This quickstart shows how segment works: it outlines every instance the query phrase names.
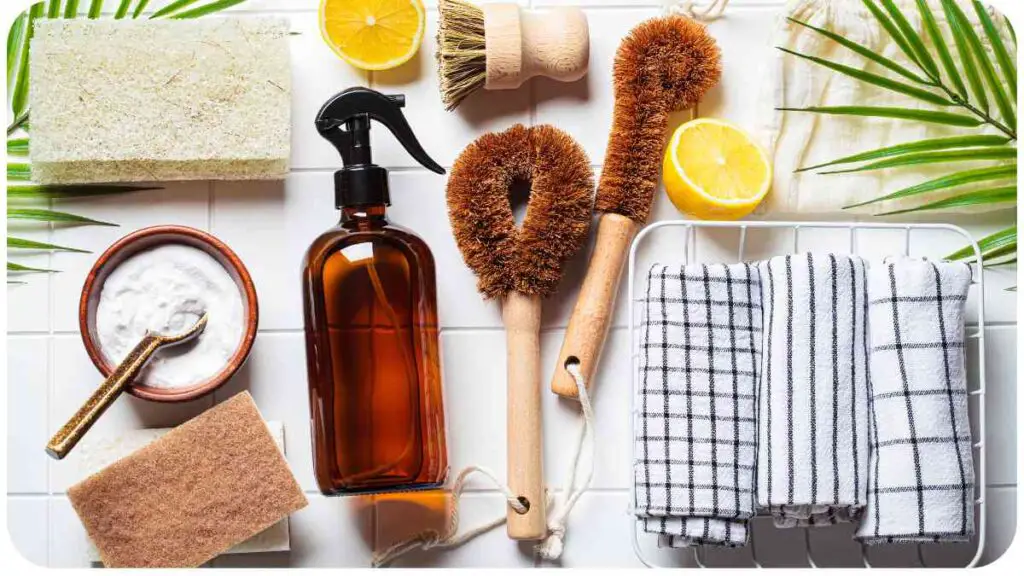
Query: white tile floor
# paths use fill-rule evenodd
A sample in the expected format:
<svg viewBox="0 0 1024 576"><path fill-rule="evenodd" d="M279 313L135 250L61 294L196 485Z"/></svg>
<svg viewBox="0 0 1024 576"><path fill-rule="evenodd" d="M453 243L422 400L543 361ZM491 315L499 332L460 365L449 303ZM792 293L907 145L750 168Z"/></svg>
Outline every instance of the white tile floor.
<svg viewBox="0 0 1024 576"><path fill-rule="evenodd" d="M257 284L261 303L261 332L249 363L233 382L210 399L168 408L125 397L106 415L93 433L178 424L239 390L248 388L267 417L285 422L288 458L312 505L292 517L292 553L221 557L214 566L368 566L372 548L393 542L415 517L429 525L430 513L415 514L415 504L390 501L376 508L366 499L323 498L316 493L310 462L299 274L303 250L318 233L333 224L331 173L340 163L333 150L314 133L311 120L326 98L346 87L360 83L407 95L407 116L429 153L446 166L476 135L517 122L555 124L579 138L596 166L602 161L611 110L610 63L619 40L636 22L658 13L659 0L531 0L534 5L585 4L592 36L591 72L584 81L570 85L538 80L517 91L476 96L455 114L441 110L431 58L436 11L430 10L430 32L415 63L392 72L366 75L339 61L319 39L314 0L251 0L234 11L282 14L293 21L294 120L293 173L284 184L174 184L164 190L108 199L60 202L59 208L121 224L119 228L73 228L27 231L35 238L101 251L118 237L138 227L160 223L184 224L208 230L224 240L244 259ZM28 264L60 268L61 275L31 277L28 286L8 287L8 526L16 547L32 562L57 566L87 565L86 535L63 493L77 479L74 462L51 462L41 452L49 433L74 409L99 378L79 343L76 309L80 287L94 256L60 254L38 256ZM392 168L393 219L424 236L437 260L450 452L453 469L475 462L504 472L504 342L497 307L481 300L451 238L444 205L444 178L416 168L384 130L373 132L377 161ZM563 566L623 567L640 565L633 553L629 515L629 390L626 315L622 297L597 384L598 456L594 485L570 521ZM1016 296L1004 290L1015 282L1011 271L988 273L988 443L989 520L985 562L998 558L1012 539L1016 528ZM727 17L710 26L724 48L724 81L703 103L699 113L750 123L754 58L763 57L781 0L733 0ZM528 547L515 545L499 529L452 553L417 553L401 561L402 567L534 566L537 562ZM583 253L569 264L560 293L545 303L543 345L545 375L550 373L587 259ZM577 424L573 407L545 393L544 415L547 479L554 487L563 480L567 444ZM758 521L755 532L759 560L770 566L807 566L803 540ZM810 546L819 565L859 566L859 554L841 528L814 533ZM463 504L462 515L467 526L502 512L501 497L475 484ZM752 259L792 245L786 234L751 233L747 255ZM735 240L716 232L698 241L700 259L732 258ZM974 548L937 547L924 550L928 564L962 565ZM892 548L871 551L872 562L882 565L916 565L914 550ZM1012 215L958 221L978 237L1012 220ZM950 238L914 233L914 249L942 253L952 246ZM708 554L709 565L750 566L750 550ZM864 243L862 250L879 256L892 252L903 240L883 236ZM806 231L799 246L824 250L839 239ZM679 239L667 235L653 249L664 260L679 254ZM694 565L690 555L657 553L656 561L671 565ZM674 208L659 195L653 219L677 218Z"/></svg>

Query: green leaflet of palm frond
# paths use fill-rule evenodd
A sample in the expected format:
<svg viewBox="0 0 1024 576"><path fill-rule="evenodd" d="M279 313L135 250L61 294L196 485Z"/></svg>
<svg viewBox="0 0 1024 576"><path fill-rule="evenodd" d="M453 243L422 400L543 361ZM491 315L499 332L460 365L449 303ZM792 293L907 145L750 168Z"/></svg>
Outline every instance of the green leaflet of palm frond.
<svg viewBox="0 0 1024 576"><path fill-rule="evenodd" d="M47 7L47 18L54 19L60 17L61 13L61 0L49 0Z"/></svg>
<svg viewBox="0 0 1024 576"><path fill-rule="evenodd" d="M136 19L140 17L148 5L150 0L140 0L136 7L132 15L132 19Z"/></svg>
<svg viewBox="0 0 1024 576"><path fill-rule="evenodd" d="M160 18L186 8L200 0L175 0L153 14L152 13L151 18Z"/></svg>
<svg viewBox="0 0 1024 576"><path fill-rule="evenodd" d="M1001 146L971 149L932 151L907 154L890 158L853 168L823 172L819 174L840 174L894 168L917 165L956 162L991 160L1003 160L1016 158L1017 154L1016 148L1011 146Z"/></svg>
<svg viewBox="0 0 1024 576"><path fill-rule="evenodd" d="M7 200L28 199L71 198L90 197L102 195L119 194L160 189L156 187L130 186L86 185L44 185L29 184L25 185L12 185L7 188Z"/></svg>
<svg viewBox="0 0 1024 576"><path fill-rule="evenodd" d="M846 209L859 207L887 200L907 197L920 194L954 188L962 185L1013 178L1015 179L1017 174L1017 164L1008 165L961 171L905 188L887 195L844 207Z"/></svg>
<svg viewBox="0 0 1024 576"><path fill-rule="evenodd" d="M917 59L927 73L937 80L940 76L939 69L920 36L910 24L906 17L897 7L892 0L880 0L881 4L888 13L905 38L917 57Z"/></svg>
<svg viewBox="0 0 1024 576"><path fill-rule="evenodd" d="M119 226L116 224L97 220L68 213L43 209L21 208L8 208L7 213L8 219L24 220L44 222L90 225L97 225L114 227Z"/></svg>
<svg viewBox="0 0 1024 576"><path fill-rule="evenodd" d="M196 18L224 10L244 2L246 0L215 0L214 2L185 11L174 14L171 18L178 19L189 19Z"/></svg>
<svg viewBox="0 0 1024 576"><path fill-rule="evenodd" d="M7 131L7 136L10 137L14 133L20 128L28 129L29 116L29 112L26 110L20 115L8 126Z"/></svg>
<svg viewBox="0 0 1024 576"><path fill-rule="evenodd" d="M1016 102L1017 94L1017 80L1016 67L1004 42L994 22L986 9L978 0L974 0L973 5L995 55L998 64L1012 95L1012 99Z"/></svg>
<svg viewBox="0 0 1024 576"><path fill-rule="evenodd" d="M29 45L34 32L35 22L45 14L45 6L43 2L38 2L30 7L28 20L25 33L22 40L22 46L19 54L16 77L10 96L11 110L16 118L24 117L27 113L28 107L29 77Z"/></svg>
<svg viewBox="0 0 1024 576"><path fill-rule="evenodd" d="M872 61L912 81L922 84L932 84L929 80L923 78L899 64L863 46L849 40L844 37L825 29L817 27L793 18L787 16L787 20L816 32L821 35L843 46L859 55Z"/></svg>
<svg viewBox="0 0 1024 576"><path fill-rule="evenodd" d="M57 273L60 271L57 270L38 268L26 266L10 262L7 262L7 271L11 272L40 273L48 273L50 272Z"/></svg>
<svg viewBox="0 0 1024 576"><path fill-rule="evenodd" d="M8 35L7 44L7 85L9 93L13 88L17 76L18 64L20 60L20 52L24 43L24 40L27 35L28 15L28 10L18 16L12 25Z"/></svg>
<svg viewBox="0 0 1024 576"><path fill-rule="evenodd" d="M965 30L971 27L963 13L956 4L954 0L940 0L942 4L957 50L960 56L962 67L977 103L982 110L987 114L989 110L988 98L983 84L975 66L973 54L967 39Z"/></svg>
<svg viewBox="0 0 1024 576"><path fill-rule="evenodd" d="M966 39L982 71L982 74L994 97L1002 118L1014 133L1016 129L1016 114L1008 96L1005 87L996 74L995 68L981 40L973 26L967 26L964 31ZM966 14L962 18L966 21Z"/></svg>
<svg viewBox="0 0 1024 576"><path fill-rule="evenodd" d="M67 0L64 10L64 19L73 19L78 17L79 2L80 0Z"/></svg>
<svg viewBox="0 0 1024 576"><path fill-rule="evenodd" d="M117 10L114 17L116 19L124 19L127 15L130 9L133 0L121 0L121 1Z"/></svg>
<svg viewBox="0 0 1024 576"><path fill-rule="evenodd" d="M7 179L13 181L26 181L31 180L31 168L29 164L21 163L7 163Z"/></svg>
<svg viewBox="0 0 1024 576"><path fill-rule="evenodd" d="M15 138L7 140L6 146L8 155L23 156L29 153L29 138Z"/></svg>
<svg viewBox="0 0 1024 576"><path fill-rule="evenodd" d="M88 13L88 19L98 19L101 15L104 4L104 0L92 0L90 6Z"/></svg>
<svg viewBox="0 0 1024 576"><path fill-rule="evenodd" d="M973 206L1015 202L1017 197L1017 185L1001 187L975 191L957 195L919 206L877 214L881 216L885 216L903 214L923 211L938 210Z"/></svg>
<svg viewBox="0 0 1024 576"><path fill-rule="evenodd" d="M998 135L973 135L942 138L928 139L875 149L848 156L820 164L799 169L795 172L804 172L836 165L867 161L914 152L974 147L1003 145L1010 141L1009 137Z"/></svg>
<svg viewBox="0 0 1024 576"><path fill-rule="evenodd" d="M932 92L878 75L813 56L804 54L781 47L776 47L782 52L810 61L839 73L867 83L910 96L926 102L942 106L952 106L954 103Z"/></svg>
<svg viewBox="0 0 1024 576"><path fill-rule="evenodd" d="M897 27L875 3L871 0L861 0L879 23L886 31L905 55L913 62L923 69L925 68L918 59L914 51Z"/></svg>
<svg viewBox="0 0 1024 576"><path fill-rule="evenodd" d="M973 116L928 110L892 107L844 106L828 106L824 107L790 108L784 107L775 109L782 111L809 112L827 114L900 119L965 127L978 127L983 121Z"/></svg>
<svg viewBox="0 0 1024 576"><path fill-rule="evenodd" d="M919 12L921 16L923 25L934 46L947 75L953 83L957 94L965 100L968 96L965 85L946 45L946 41L926 0L916 0Z"/></svg>
<svg viewBox="0 0 1024 576"><path fill-rule="evenodd" d="M1005 16L1003 16L1004 23L1011 37L1011 39L1016 46L1017 43L1017 37L1013 26L1009 18Z"/></svg>
<svg viewBox="0 0 1024 576"><path fill-rule="evenodd" d="M1017 239L1017 229L1015 225L985 237L977 241L978 246L983 256L991 252L1003 250L1008 246L1016 247ZM961 260L974 257L975 253L972 246L968 246L944 257L947 260Z"/></svg>
<svg viewBox="0 0 1024 576"><path fill-rule="evenodd" d="M53 244L8 236L7 239L7 245L8 249L36 250L47 251L56 251L80 253L90 253L89 251Z"/></svg>

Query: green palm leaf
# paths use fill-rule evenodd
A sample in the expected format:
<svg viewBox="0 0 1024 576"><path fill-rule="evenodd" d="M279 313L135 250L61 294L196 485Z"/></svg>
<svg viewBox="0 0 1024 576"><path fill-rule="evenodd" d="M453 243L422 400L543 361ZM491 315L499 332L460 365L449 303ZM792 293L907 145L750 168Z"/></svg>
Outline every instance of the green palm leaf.
<svg viewBox="0 0 1024 576"><path fill-rule="evenodd" d="M64 19L72 19L77 18L78 14L79 4L79 0L67 0L64 11Z"/></svg>
<svg viewBox="0 0 1024 576"><path fill-rule="evenodd" d="M970 136L960 136L944 138L928 139L875 149L830 161L825 163L798 169L796 172L804 172L836 165L854 163L900 155L912 152L1001 145L1009 142L1011 138L998 135L974 135Z"/></svg>
<svg viewBox="0 0 1024 576"><path fill-rule="evenodd" d="M964 26L964 32L967 43L980 67L984 78L994 97L1002 118L1013 130L1016 126L1016 118L1013 106L1010 102L1003 84L999 81L992 63L985 48L973 26ZM966 17L957 5L956 10L960 12L959 17L966 21Z"/></svg>
<svg viewBox="0 0 1024 576"><path fill-rule="evenodd" d="M1017 197L1017 185L975 191L957 195L916 207L881 213L880 216L894 215L924 211L966 207L978 205L988 205L1015 202Z"/></svg>
<svg viewBox="0 0 1024 576"><path fill-rule="evenodd" d="M148 5L150 0L140 0L134 11L132 15L132 19L136 19L140 17L145 9Z"/></svg>
<svg viewBox="0 0 1024 576"><path fill-rule="evenodd" d="M1008 17L1004 16L1003 18L1004 22L1014 44L1017 45L1017 38L1014 27Z"/></svg>
<svg viewBox="0 0 1024 576"><path fill-rule="evenodd" d="M91 0L90 7L88 13L88 19L98 19L101 15L104 4L104 0Z"/></svg>
<svg viewBox="0 0 1024 576"><path fill-rule="evenodd" d="M828 114L901 119L965 127L978 127L984 122L976 117L959 114L926 110L890 107L850 106L828 106L823 107L789 108L783 107L776 110L787 111L808 112Z"/></svg>
<svg viewBox="0 0 1024 576"><path fill-rule="evenodd" d="M925 46L923 41L908 21L905 16L896 6L892 0L880 0L882 5L889 14L895 24L899 29L916 56L923 69L933 78L937 80L940 76L938 68L933 58Z"/></svg>
<svg viewBox="0 0 1024 576"><path fill-rule="evenodd" d="M820 174L840 174L928 164L955 162L989 160L1003 160L1016 158L1017 152L1015 148L1010 146L992 147L955 150L932 151L907 154L875 162L859 167L824 172Z"/></svg>
<svg viewBox="0 0 1024 576"><path fill-rule="evenodd" d="M244 2L246 0L217 0L208 4L175 14L171 17L175 19L189 19L196 18L224 10Z"/></svg>
<svg viewBox="0 0 1024 576"><path fill-rule="evenodd" d="M114 194L118 194L159 189L155 187L129 186L79 185L67 185L61 186L28 184L8 186L7 191L7 200L22 199L75 198Z"/></svg>
<svg viewBox="0 0 1024 576"><path fill-rule="evenodd" d="M879 23L896 43L907 57L923 69L924 67L917 57L913 49L897 27L872 0L861 0Z"/></svg>
<svg viewBox="0 0 1024 576"><path fill-rule="evenodd" d="M10 98L12 111L15 117L27 119L29 83L29 51L30 41L34 33L35 21L44 16L45 5L40 1L29 9L29 15L19 54L16 75Z"/></svg>
<svg viewBox="0 0 1024 576"><path fill-rule="evenodd" d="M200 0L175 0L153 14L150 18L159 18L186 8Z"/></svg>
<svg viewBox="0 0 1024 576"><path fill-rule="evenodd" d="M988 99L980 77L975 66L971 48L968 42L965 29L970 29L970 24L962 12L953 0L940 0L953 36L954 41L961 59L962 67L965 73L972 92L981 109L987 114L989 110Z"/></svg>
<svg viewBox="0 0 1024 576"><path fill-rule="evenodd" d="M8 236L7 239L7 248L12 249L58 251L80 253L90 253L89 251L53 244Z"/></svg>
<svg viewBox="0 0 1024 576"><path fill-rule="evenodd" d="M7 127L7 136L10 136L19 129L23 128L27 130L29 122L29 112L26 110L16 117L14 121Z"/></svg>
<svg viewBox="0 0 1024 576"><path fill-rule="evenodd" d="M23 156L29 153L29 138L15 138L7 140L7 153L10 155Z"/></svg>
<svg viewBox="0 0 1024 576"><path fill-rule="evenodd" d="M942 106L952 106L954 103L932 92L885 77L809 55L804 54L781 47L777 47L780 51L815 63L852 78L896 92L911 96L923 101Z"/></svg>
<svg viewBox="0 0 1024 576"><path fill-rule="evenodd" d="M28 19L28 11L24 11L17 17L12 25L8 35L7 46L7 86L9 91L13 89L14 83L17 76L17 71L24 40L27 35Z"/></svg>
<svg viewBox="0 0 1024 576"><path fill-rule="evenodd" d="M101 221L68 213L42 209L16 208L8 208L7 213L8 219L25 220L43 222L90 225L97 225L115 227L119 225Z"/></svg>
<svg viewBox="0 0 1024 576"><path fill-rule="evenodd" d="M887 195L844 207L844 209L855 208L887 200L902 198L925 193L948 189L963 185L1012 178L1016 179L1017 171L1016 163L1011 165L1000 166L969 170L954 173L905 188Z"/></svg>
<svg viewBox="0 0 1024 576"><path fill-rule="evenodd" d="M1013 251L1016 251L1017 235L1017 230L1016 225L982 238L977 243L984 259L989 255L987 254L1003 252L1008 247L1012 247ZM974 257L975 253L972 246L968 246L947 256L945 260L961 260Z"/></svg>
<svg viewBox="0 0 1024 576"><path fill-rule="evenodd" d="M56 273L60 272L57 270L30 267L10 262L7 262L7 271L12 272L25 272L46 273L51 272Z"/></svg>
<svg viewBox="0 0 1024 576"><path fill-rule="evenodd" d="M1009 87L1013 100L1017 99L1017 82L1016 67L1004 42L988 12L978 0L973 0L974 7L990 44L996 57L997 62Z"/></svg>
<svg viewBox="0 0 1024 576"><path fill-rule="evenodd" d="M51 19L55 19L60 17L61 11L61 0L50 0L47 9L47 17Z"/></svg>
<svg viewBox="0 0 1024 576"><path fill-rule="evenodd" d="M130 9L133 0L122 0L115 14L114 19L124 19L127 15Z"/></svg>
<svg viewBox="0 0 1024 576"><path fill-rule="evenodd" d="M901 65L869 49L828 30L814 26L804 22L788 17L786 18L789 21L814 31L821 35L834 41L859 55L868 59L910 80L918 83L931 85L930 81L922 78Z"/></svg>
<svg viewBox="0 0 1024 576"><path fill-rule="evenodd" d="M26 181L31 180L31 168L29 164L21 163L7 163L7 179L13 181Z"/></svg>
<svg viewBox="0 0 1024 576"><path fill-rule="evenodd" d="M928 6L926 0L917 0L918 9L921 16L924 27L927 32L948 76L954 84L956 93L963 99L967 99L967 91L949 51L944 38L932 12Z"/></svg>

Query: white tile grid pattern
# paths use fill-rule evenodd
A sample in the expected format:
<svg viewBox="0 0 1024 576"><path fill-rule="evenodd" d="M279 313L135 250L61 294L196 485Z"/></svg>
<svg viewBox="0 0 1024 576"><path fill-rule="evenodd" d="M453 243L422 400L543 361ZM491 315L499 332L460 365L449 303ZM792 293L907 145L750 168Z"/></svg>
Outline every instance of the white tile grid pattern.
<svg viewBox="0 0 1024 576"><path fill-rule="evenodd" d="M248 265L261 293L261 333L251 359L237 379L209 399L169 409L128 398L121 401L96 429L98 434L128 427L176 425L235 392L249 388L266 417L285 421L288 458L312 505L292 517L292 553L220 557L213 566L367 566L372 549L394 540L392 509L370 506L366 500L319 497L312 477L298 273L304 249L317 234L333 224L331 172L341 164L335 154L312 130L312 116L329 96L349 85L364 84L409 96L406 113L427 150L447 167L464 145L486 130L502 129L515 122L556 124L581 140L599 174L612 108L609 71L617 42L635 23L658 13L659 0L521 0L521 5L585 5L591 26L592 60L588 79L573 85L537 80L516 91L475 96L454 114L442 111L431 61L437 2L426 0L430 30L416 62L393 72L364 74L338 61L318 38L315 0L251 0L234 11L283 14L293 20L293 72L295 76L293 173L285 184L175 184L162 191L108 199L60 202L59 208L120 223L120 228L72 228L24 232L34 238L101 251L118 237L138 227L160 223L181 223L211 231L234 248ZM63 274L31 277L29 287L9 288L9 457L19 462L19 471L8 478L8 525L17 548L34 563L78 567L87 562L85 533L63 493L76 479L37 449L94 385L97 374L81 348L77 332L77 294L93 257L59 254L25 263L58 268ZM484 464L504 475L504 339L497 306L481 300L452 240L444 205L444 179L418 168L384 131L377 129L374 140L378 162L392 169L393 219L421 234L432 248L443 283L439 290L450 457L453 472L470 463ZM621 298L596 387L598 459L593 487L581 500L571 519L562 566L635 567L629 511L629 382L625 298ZM1016 298L1004 289L1015 282L1011 273L988 275L989 436L989 541L984 560L995 560L1012 540L1016 523L1016 435L996 433L1015 429ZM733 0L726 18L710 25L725 50L723 84L706 97L699 113L748 124L752 98L749 56L766 47L781 0ZM400 566L529 566L537 564L528 546L516 546L500 529L450 553L416 553ZM562 486L568 442L578 426L575 406L544 394L545 474L551 486ZM545 303L542 359L546 385L588 256L582 253L567 266L562 291ZM754 527L760 561L773 566L806 566L800 539L762 524ZM858 565L847 534L835 530L816 532L811 546L820 565ZM475 484L462 505L467 527L503 511L500 495ZM915 565L917 556L908 549L873 550L872 561L881 565ZM750 566L749 551L708 554L707 563L725 566ZM928 563L963 565L963 550L927 549ZM974 218L961 222L977 237L998 228L991 218ZM674 207L659 193L651 219L677 218ZM658 553L657 561L669 565L692 566L689 554ZM717 249L729 258L731 246L711 240L701 258L713 259ZM787 238L762 238L762 252L789 245ZM889 250L892 244L881 238L871 249ZM658 247L670 255L679 244L666 243ZM801 242L829 242L827 238L801 238ZM914 242L934 243L936 238L914 238ZM937 253L951 246L933 245Z"/></svg>

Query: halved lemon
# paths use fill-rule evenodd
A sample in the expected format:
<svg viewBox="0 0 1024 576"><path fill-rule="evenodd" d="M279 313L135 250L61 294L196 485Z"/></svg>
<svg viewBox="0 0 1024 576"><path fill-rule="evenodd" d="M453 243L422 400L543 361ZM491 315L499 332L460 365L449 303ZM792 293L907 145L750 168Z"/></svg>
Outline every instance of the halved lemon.
<svg viewBox="0 0 1024 576"><path fill-rule="evenodd" d="M384 70L394 68L410 60L419 49L425 29L425 10L421 0L321 0L319 11L320 28L324 39L337 55L354 66L366 70Z"/></svg>
<svg viewBox="0 0 1024 576"><path fill-rule="evenodd" d="M685 123L674 132L664 157L663 178L667 194L675 206L682 212L701 219L734 220L746 216L758 206L769 190L772 182L772 167L766 155L745 132L730 123L715 119L701 118Z"/></svg>

